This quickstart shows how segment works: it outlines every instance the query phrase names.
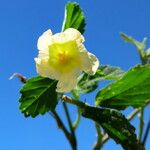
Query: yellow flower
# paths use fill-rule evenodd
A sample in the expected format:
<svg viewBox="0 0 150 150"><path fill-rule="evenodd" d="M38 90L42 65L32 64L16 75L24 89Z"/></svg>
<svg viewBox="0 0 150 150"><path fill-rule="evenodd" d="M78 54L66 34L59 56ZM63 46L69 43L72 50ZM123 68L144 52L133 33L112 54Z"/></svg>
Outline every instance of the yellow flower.
<svg viewBox="0 0 150 150"><path fill-rule="evenodd" d="M82 43L84 42L84 38L78 30L71 28L69 28L63 32L52 35L51 29L45 32L39 37L37 46L39 50L39 54L37 58L35 58L37 72L42 76L45 77L58 80L57 88L57 92L68 92L75 88L76 85L78 80L79 75L81 75L83 71L91 75L94 75L99 65L99 62L97 58L92 54L88 52Z"/></svg>

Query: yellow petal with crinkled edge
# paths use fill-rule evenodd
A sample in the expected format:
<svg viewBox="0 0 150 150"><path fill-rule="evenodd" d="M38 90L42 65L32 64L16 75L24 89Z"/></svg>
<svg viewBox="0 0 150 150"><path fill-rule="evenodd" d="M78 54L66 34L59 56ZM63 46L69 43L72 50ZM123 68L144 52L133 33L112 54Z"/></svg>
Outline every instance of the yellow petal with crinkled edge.
<svg viewBox="0 0 150 150"><path fill-rule="evenodd" d="M58 80L57 88L57 92L68 92L74 89L78 81L78 77L82 74L82 70L83 71L91 75L94 75L99 65L99 62L95 55L92 54L88 52L82 43L84 42L84 38L78 30L71 28L70 28L62 32L52 35L51 29L45 32L40 36L38 40L38 44L39 54L37 58L35 58L37 72L42 76L47 77Z"/></svg>

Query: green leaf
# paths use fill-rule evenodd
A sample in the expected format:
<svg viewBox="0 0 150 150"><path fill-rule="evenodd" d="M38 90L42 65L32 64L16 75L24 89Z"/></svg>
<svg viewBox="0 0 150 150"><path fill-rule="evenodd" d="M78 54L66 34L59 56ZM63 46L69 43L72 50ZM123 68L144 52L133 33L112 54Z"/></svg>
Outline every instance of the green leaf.
<svg viewBox="0 0 150 150"><path fill-rule="evenodd" d="M85 73L81 78L78 83L77 87L77 91L80 93L88 93L94 91L98 86L98 82L101 80L117 80L121 78L124 73L119 67L105 66L100 66L95 75L91 76Z"/></svg>
<svg viewBox="0 0 150 150"><path fill-rule="evenodd" d="M113 83L112 83L103 89L99 91L96 97L96 105L103 106L109 108L123 109L129 106L138 107L143 106L147 101L150 97L150 65L147 65L143 66L139 65L131 69L126 73L125 73L123 77L117 81Z"/></svg>
<svg viewBox="0 0 150 150"><path fill-rule="evenodd" d="M30 116L35 117L40 114L44 114L49 111L55 109L57 103L57 99L56 86L57 82L48 78L43 78L45 77L36 76L38 77L34 77L28 80L27 81L25 85L24 85L20 91L21 95L21 98L19 99L20 105L20 109L23 114L27 117Z"/></svg>
<svg viewBox="0 0 150 150"><path fill-rule="evenodd" d="M78 4L74 2L68 2L66 5L65 12L65 16L62 29L63 31L68 28L74 28L78 30L78 32L79 30L82 35L83 33L85 29L84 29L86 24L85 23L85 17L82 10L79 5L80 4Z"/></svg>
<svg viewBox="0 0 150 150"><path fill-rule="evenodd" d="M88 106L87 106L82 109L82 116L83 116L87 118L91 119L96 122L101 126L102 126L105 131L112 139L116 141L116 143L121 144L122 147L127 150L131 150L135 149L142 150L144 149L142 145L139 143L135 134L135 129L124 116L120 112L113 110L109 109L99 108Z"/></svg>

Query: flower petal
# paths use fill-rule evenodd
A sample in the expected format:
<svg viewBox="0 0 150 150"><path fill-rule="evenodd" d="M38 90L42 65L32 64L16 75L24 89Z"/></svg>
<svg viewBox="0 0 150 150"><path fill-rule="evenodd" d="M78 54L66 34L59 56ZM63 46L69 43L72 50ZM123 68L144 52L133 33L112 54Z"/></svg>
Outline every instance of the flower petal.
<svg viewBox="0 0 150 150"><path fill-rule="evenodd" d="M96 72L99 66L99 62L96 56L92 54L87 51L82 51L80 56L81 58L82 63L81 67L82 65L82 70L87 73L91 75L94 75Z"/></svg>
<svg viewBox="0 0 150 150"><path fill-rule="evenodd" d="M53 42L54 43L64 43L70 41L77 41L75 42L80 43L84 42L84 38L79 31L73 28L69 28L64 31L65 32L58 33L52 36Z"/></svg>
<svg viewBox="0 0 150 150"><path fill-rule="evenodd" d="M43 50L48 50L48 45L51 44L51 43L52 39L51 41L52 33L50 29L45 32L39 37L37 45L38 49L42 51Z"/></svg>
<svg viewBox="0 0 150 150"><path fill-rule="evenodd" d="M68 39L72 40L76 40L77 42L82 43L84 42L84 38L81 33L77 30L73 28L69 28L64 31L65 35L69 38Z"/></svg>
<svg viewBox="0 0 150 150"><path fill-rule="evenodd" d="M52 68L49 64L49 63L48 59L45 59L35 58L36 65L36 69L39 74L44 77L50 77L48 78L59 80L60 76L60 74L57 70L57 69Z"/></svg>
<svg viewBox="0 0 150 150"><path fill-rule="evenodd" d="M65 77L66 78L62 77L58 82L56 91L61 93L65 92L69 92L74 89L77 84L77 78L71 78L71 80L67 80L69 79Z"/></svg>
<svg viewBox="0 0 150 150"><path fill-rule="evenodd" d="M57 85L57 90L56 88L57 92L69 92L75 88L77 84L78 78L78 77L81 73L82 71L80 69L76 68L77 69L73 69L72 72L66 74L62 74Z"/></svg>

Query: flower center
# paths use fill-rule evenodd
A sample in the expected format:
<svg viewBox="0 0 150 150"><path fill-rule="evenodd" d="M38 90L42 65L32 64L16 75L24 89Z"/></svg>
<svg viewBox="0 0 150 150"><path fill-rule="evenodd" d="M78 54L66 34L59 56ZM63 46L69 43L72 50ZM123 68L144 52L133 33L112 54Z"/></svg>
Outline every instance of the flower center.
<svg viewBox="0 0 150 150"><path fill-rule="evenodd" d="M77 45L75 41L68 41L70 42L62 43L56 43L49 46L49 62L50 66L58 70L59 72L64 73L70 72L70 71L76 67L79 67L80 65L79 55L79 51Z"/></svg>
<svg viewBox="0 0 150 150"><path fill-rule="evenodd" d="M66 65L69 61L69 55L68 57L66 51L62 51L64 52L60 52L58 55L58 60L61 65Z"/></svg>

